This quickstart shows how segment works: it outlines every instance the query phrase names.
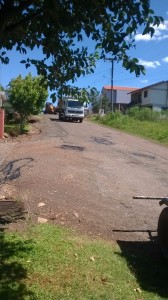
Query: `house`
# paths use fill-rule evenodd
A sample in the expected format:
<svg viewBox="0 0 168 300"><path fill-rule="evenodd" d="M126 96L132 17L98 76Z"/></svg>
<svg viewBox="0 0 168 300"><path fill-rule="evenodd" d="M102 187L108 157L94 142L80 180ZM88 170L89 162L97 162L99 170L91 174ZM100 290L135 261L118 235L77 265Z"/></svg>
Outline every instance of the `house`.
<svg viewBox="0 0 168 300"><path fill-rule="evenodd" d="M130 92L137 90L138 88L129 87L117 86L113 86L106 85L108 86L104 86L102 90L102 95L106 96L109 100L109 104L113 105L113 108L116 109L122 110L122 109L126 108L126 107L131 101L131 96Z"/></svg>
<svg viewBox="0 0 168 300"><path fill-rule="evenodd" d="M166 81L162 81L145 87L137 90L130 93L131 97L131 105L136 105L149 107L156 111L158 111L168 109L168 80Z"/></svg>
<svg viewBox="0 0 168 300"><path fill-rule="evenodd" d="M7 99L6 93L5 92L0 90L0 109L3 105L3 104Z"/></svg>
<svg viewBox="0 0 168 300"><path fill-rule="evenodd" d="M5 118L8 119L12 119L13 117L14 110L10 102L9 103L9 98L7 93L3 91L0 91L0 108L2 108L5 112Z"/></svg>

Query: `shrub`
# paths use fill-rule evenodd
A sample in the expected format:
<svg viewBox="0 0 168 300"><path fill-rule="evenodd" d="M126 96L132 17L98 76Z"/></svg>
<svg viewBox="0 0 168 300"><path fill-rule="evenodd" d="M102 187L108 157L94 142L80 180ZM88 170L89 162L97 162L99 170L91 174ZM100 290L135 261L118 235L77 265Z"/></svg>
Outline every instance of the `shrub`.
<svg viewBox="0 0 168 300"><path fill-rule="evenodd" d="M152 109L151 108L147 108L147 107L142 108L135 106L137 107L134 107L130 108L127 112L128 116L133 117L135 119L142 121L156 121L160 119L161 118L161 114L160 112L152 111Z"/></svg>

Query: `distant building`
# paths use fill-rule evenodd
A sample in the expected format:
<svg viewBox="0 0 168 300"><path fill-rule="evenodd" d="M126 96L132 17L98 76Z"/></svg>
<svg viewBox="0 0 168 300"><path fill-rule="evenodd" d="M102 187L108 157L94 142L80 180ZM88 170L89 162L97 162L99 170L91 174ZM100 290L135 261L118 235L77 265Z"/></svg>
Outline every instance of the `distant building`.
<svg viewBox="0 0 168 300"><path fill-rule="evenodd" d="M112 101L113 103L114 110L115 109L121 110L126 108L127 106L131 101L131 96L130 92L132 92L138 89L138 88L118 86L113 86L106 85L108 86L104 86L102 90L102 95L106 96L109 100L110 107L111 105L112 107Z"/></svg>
<svg viewBox="0 0 168 300"><path fill-rule="evenodd" d="M145 87L140 89L138 89L135 91L131 91L130 96L131 94L131 105L133 105L146 106L151 108L154 110L158 111L168 109L168 80L166 81L162 81Z"/></svg>
<svg viewBox="0 0 168 300"><path fill-rule="evenodd" d="M0 107L2 107L4 102L7 101L7 96L5 92L0 90Z"/></svg>

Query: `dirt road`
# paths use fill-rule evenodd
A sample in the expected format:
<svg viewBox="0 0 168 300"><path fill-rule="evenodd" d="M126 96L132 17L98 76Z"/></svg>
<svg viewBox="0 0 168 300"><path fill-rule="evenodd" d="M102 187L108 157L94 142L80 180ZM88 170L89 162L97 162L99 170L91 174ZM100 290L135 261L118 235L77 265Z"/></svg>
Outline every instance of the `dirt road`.
<svg viewBox="0 0 168 300"><path fill-rule="evenodd" d="M6 172L6 181L17 188L18 197L25 201L31 218L36 222L38 217L47 218L48 221L77 229L88 234L98 235L113 240L119 239L128 240L148 240L148 230L156 230L158 217L161 210L157 201L141 200L133 200L134 195L168 196L168 148L101 126L85 121L83 123L59 122L56 116L44 115L41 120L34 128L40 129L41 133L36 133L25 138L18 140L4 164ZM45 203L44 207L38 207L38 203Z"/></svg>

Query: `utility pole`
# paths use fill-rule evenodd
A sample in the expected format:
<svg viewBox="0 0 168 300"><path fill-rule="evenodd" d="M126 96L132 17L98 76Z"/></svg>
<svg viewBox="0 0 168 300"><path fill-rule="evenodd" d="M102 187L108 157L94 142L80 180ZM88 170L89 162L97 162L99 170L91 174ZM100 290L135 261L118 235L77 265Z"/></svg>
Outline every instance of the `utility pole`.
<svg viewBox="0 0 168 300"><path fill-rule="evenodd" d="M102 93L100 96L100 109L102 109Z"/></svg>
<svg viewBox="0 0 168 300"><path fill-rule="evenodd" d="M111 63L111 110L113 113L114 109L114 97L113 93L114 89L113 88L114 86L113 85L114 71L114 59L112 58L105 58L105 60L107 60L111 61L112 65Z"/></svg>
<svg viewBox="0 0 168 300"><path fill-rule="evenodd" d="M112 58L111 62L112 61L111 76L111 107L112 113L114 110L114 106L113 91L113 80L114 66L114 61Z"/></svg>

